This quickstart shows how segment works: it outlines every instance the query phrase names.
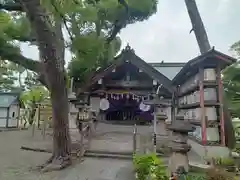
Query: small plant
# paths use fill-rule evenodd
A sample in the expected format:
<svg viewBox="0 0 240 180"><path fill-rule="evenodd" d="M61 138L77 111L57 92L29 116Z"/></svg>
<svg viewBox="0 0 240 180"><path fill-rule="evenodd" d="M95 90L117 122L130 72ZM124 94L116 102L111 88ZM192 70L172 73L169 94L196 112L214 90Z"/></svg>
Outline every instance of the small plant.
<svg viewBox="0 0 240 180"><path fill-rule="evenodd" d="M215 164L221 166L233 166L234 164L234 160L231 158L223 158L219 157L221 158L215 158Z"/></svg>
<svg viewBox="0 0 240 180"><path fill-rule="evenodd" d="M229 173L221 169L216 169L215 168L208 170L208 171L206 175L206 180L237 180L236 178Z"/></svg>
<svg viewBox="0 0 240 180"><path fill-rule="evenodd" d="M135 154L133 158L134 170L135 168L136 175L136 179L139 180L147 180L145 179L154 180L168 180L168 178L166 174L166 170L162 162L156 155L156 154L138 155Z"/></svg>

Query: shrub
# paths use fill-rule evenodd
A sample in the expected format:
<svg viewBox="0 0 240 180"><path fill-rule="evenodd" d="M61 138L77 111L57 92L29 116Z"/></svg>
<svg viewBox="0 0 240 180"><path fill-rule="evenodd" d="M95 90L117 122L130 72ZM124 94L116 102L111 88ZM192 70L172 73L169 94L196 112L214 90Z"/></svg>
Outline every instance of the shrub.
<svg viewBox="0 0 240 180"><path fill-rule="evenodd" d="M215 158L215 161L216 165L225 166L233 166L234 164L234 160L231 158Z"/></svg>
<svg viewBox="0 0 240 180"><path fill-rule="evenodd" d="M136 179L139 180L145 180L148 178L152 180L168 180L168 178L166 174L166 170L162 162L156 155L156 154L146 154L144 155L134 155L133 160L134 168L137 176Z"/></svg>
<svg viewBox="0 0 240 180"><path fill-rule="evenodd" d="M206 176L206 180L237 180L233 175L221 169L209 169L207 172Z"/></svg>

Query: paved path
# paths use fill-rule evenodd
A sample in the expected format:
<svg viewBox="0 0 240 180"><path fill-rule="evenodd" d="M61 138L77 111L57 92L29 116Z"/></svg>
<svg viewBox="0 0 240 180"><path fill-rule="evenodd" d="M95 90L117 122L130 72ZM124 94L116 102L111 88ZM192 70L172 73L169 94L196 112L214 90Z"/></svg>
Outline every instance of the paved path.
<svg viewBox="0 0 240 180"><path fill-rule="evenodd" d="M66 170L67 172L62 171L58 176L53 179L56 180L134 180L134 176L133 174L131 161L121 160L98 159L86 159L82 164L78 164L73 168L69 169L71 170ZM62 176L64 173L64 177Z"/></svg>
<svg viewBox="0 0 240 180"><path fill-rule="evenodd" d="M132 166L131 161L126 160L104 159L96 159L87 158L81 163L77 163L70 167L66 169L59 172L54 172L41 174L36 172L29 171L30 167L35 167L35 166L43 163L50 155L46 153L41 153L19 150L22 145L30 144L34 146L40 145L43 146L48 146L51 144L48 140L43 141L38 131L33 139L31 136L31 131L16 131L14 132L0 132L0 177L1 180L14 180L12 179L21 180L132 180L133 176L132 171Z"/></svg>
<svg viewBox="0 0 240 180"><path fill-rule="evenodd" d="M20 150L21 145L27 145L35 147L45 147L50 148L52 145L51 136L47 136L44 141L38 130L34 138L31 137L31 130L28 131L0 132L0 180L14 180L12 179L21 180L133 180L132 162L128 160L104 159L96 159L87 158L81 163L77 163L69 168L66 169L59 172L54 172L42 174L29 171L29 168L43 163L49 158L50 154L33 152ZM132 136L133 126L119 125L99 124L97 129L96 138L93 140L91 148L96 150L125 151L132 151ZM143 134L147 134L152 132L152 128L147 126L140 126L138 129L138 133ZM79 133L75 138L78 138Z"/></svg>

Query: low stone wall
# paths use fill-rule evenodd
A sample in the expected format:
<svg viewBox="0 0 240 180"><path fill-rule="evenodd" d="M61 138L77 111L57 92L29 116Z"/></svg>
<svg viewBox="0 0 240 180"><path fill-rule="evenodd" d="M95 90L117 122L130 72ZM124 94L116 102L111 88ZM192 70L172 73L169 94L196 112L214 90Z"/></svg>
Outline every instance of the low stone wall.
<svg viewBox="0 0 240 180"><path fill-rule="evenodd" d="M194 141L189 139L188 142L192 147L192 148L199 156L208 158L215 157L229 157L229 153L230 153L229 149L227 147L217 146L205 146L205 147L202 145Z"/></svg>

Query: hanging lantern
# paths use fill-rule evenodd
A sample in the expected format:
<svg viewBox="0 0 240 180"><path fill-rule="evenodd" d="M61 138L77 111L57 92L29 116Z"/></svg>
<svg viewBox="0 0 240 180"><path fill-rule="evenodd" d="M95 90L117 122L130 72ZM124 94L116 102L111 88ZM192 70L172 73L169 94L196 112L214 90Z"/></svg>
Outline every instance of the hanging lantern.
<svg viewBox="0 0 240 180"><path fill-rule="evenodd" d="M145 112L149 111L151 107L149 106L151 105L147 105L142 102L141 102L139 106L139 109L144 112Z"/></svg>
<svg viewBox="0 0 240 180"><path fill-rule="evenodd" d="M135 98L136 100L135 95L131 95L133 96L133 100L135 100Z"/></svg>
<svg viewBox="0 0 240 180"><path fill-rule="evenodd" d="M98 84L102 84L102 79L99 79L98 82Z"/></svg>
<svg viewBox="0 0 240 180"><path fill-rule="evenodd" d="M156 86L157 85L157 81L155 80L153 80L153 85Z"/></svg>
<svg viewBox="0 0 240 180"><path fill-rule="evenodd" d="M104 98L100 100L100 109L104 111L108 109L109 109L110 105L108 100Z"/></svg>

